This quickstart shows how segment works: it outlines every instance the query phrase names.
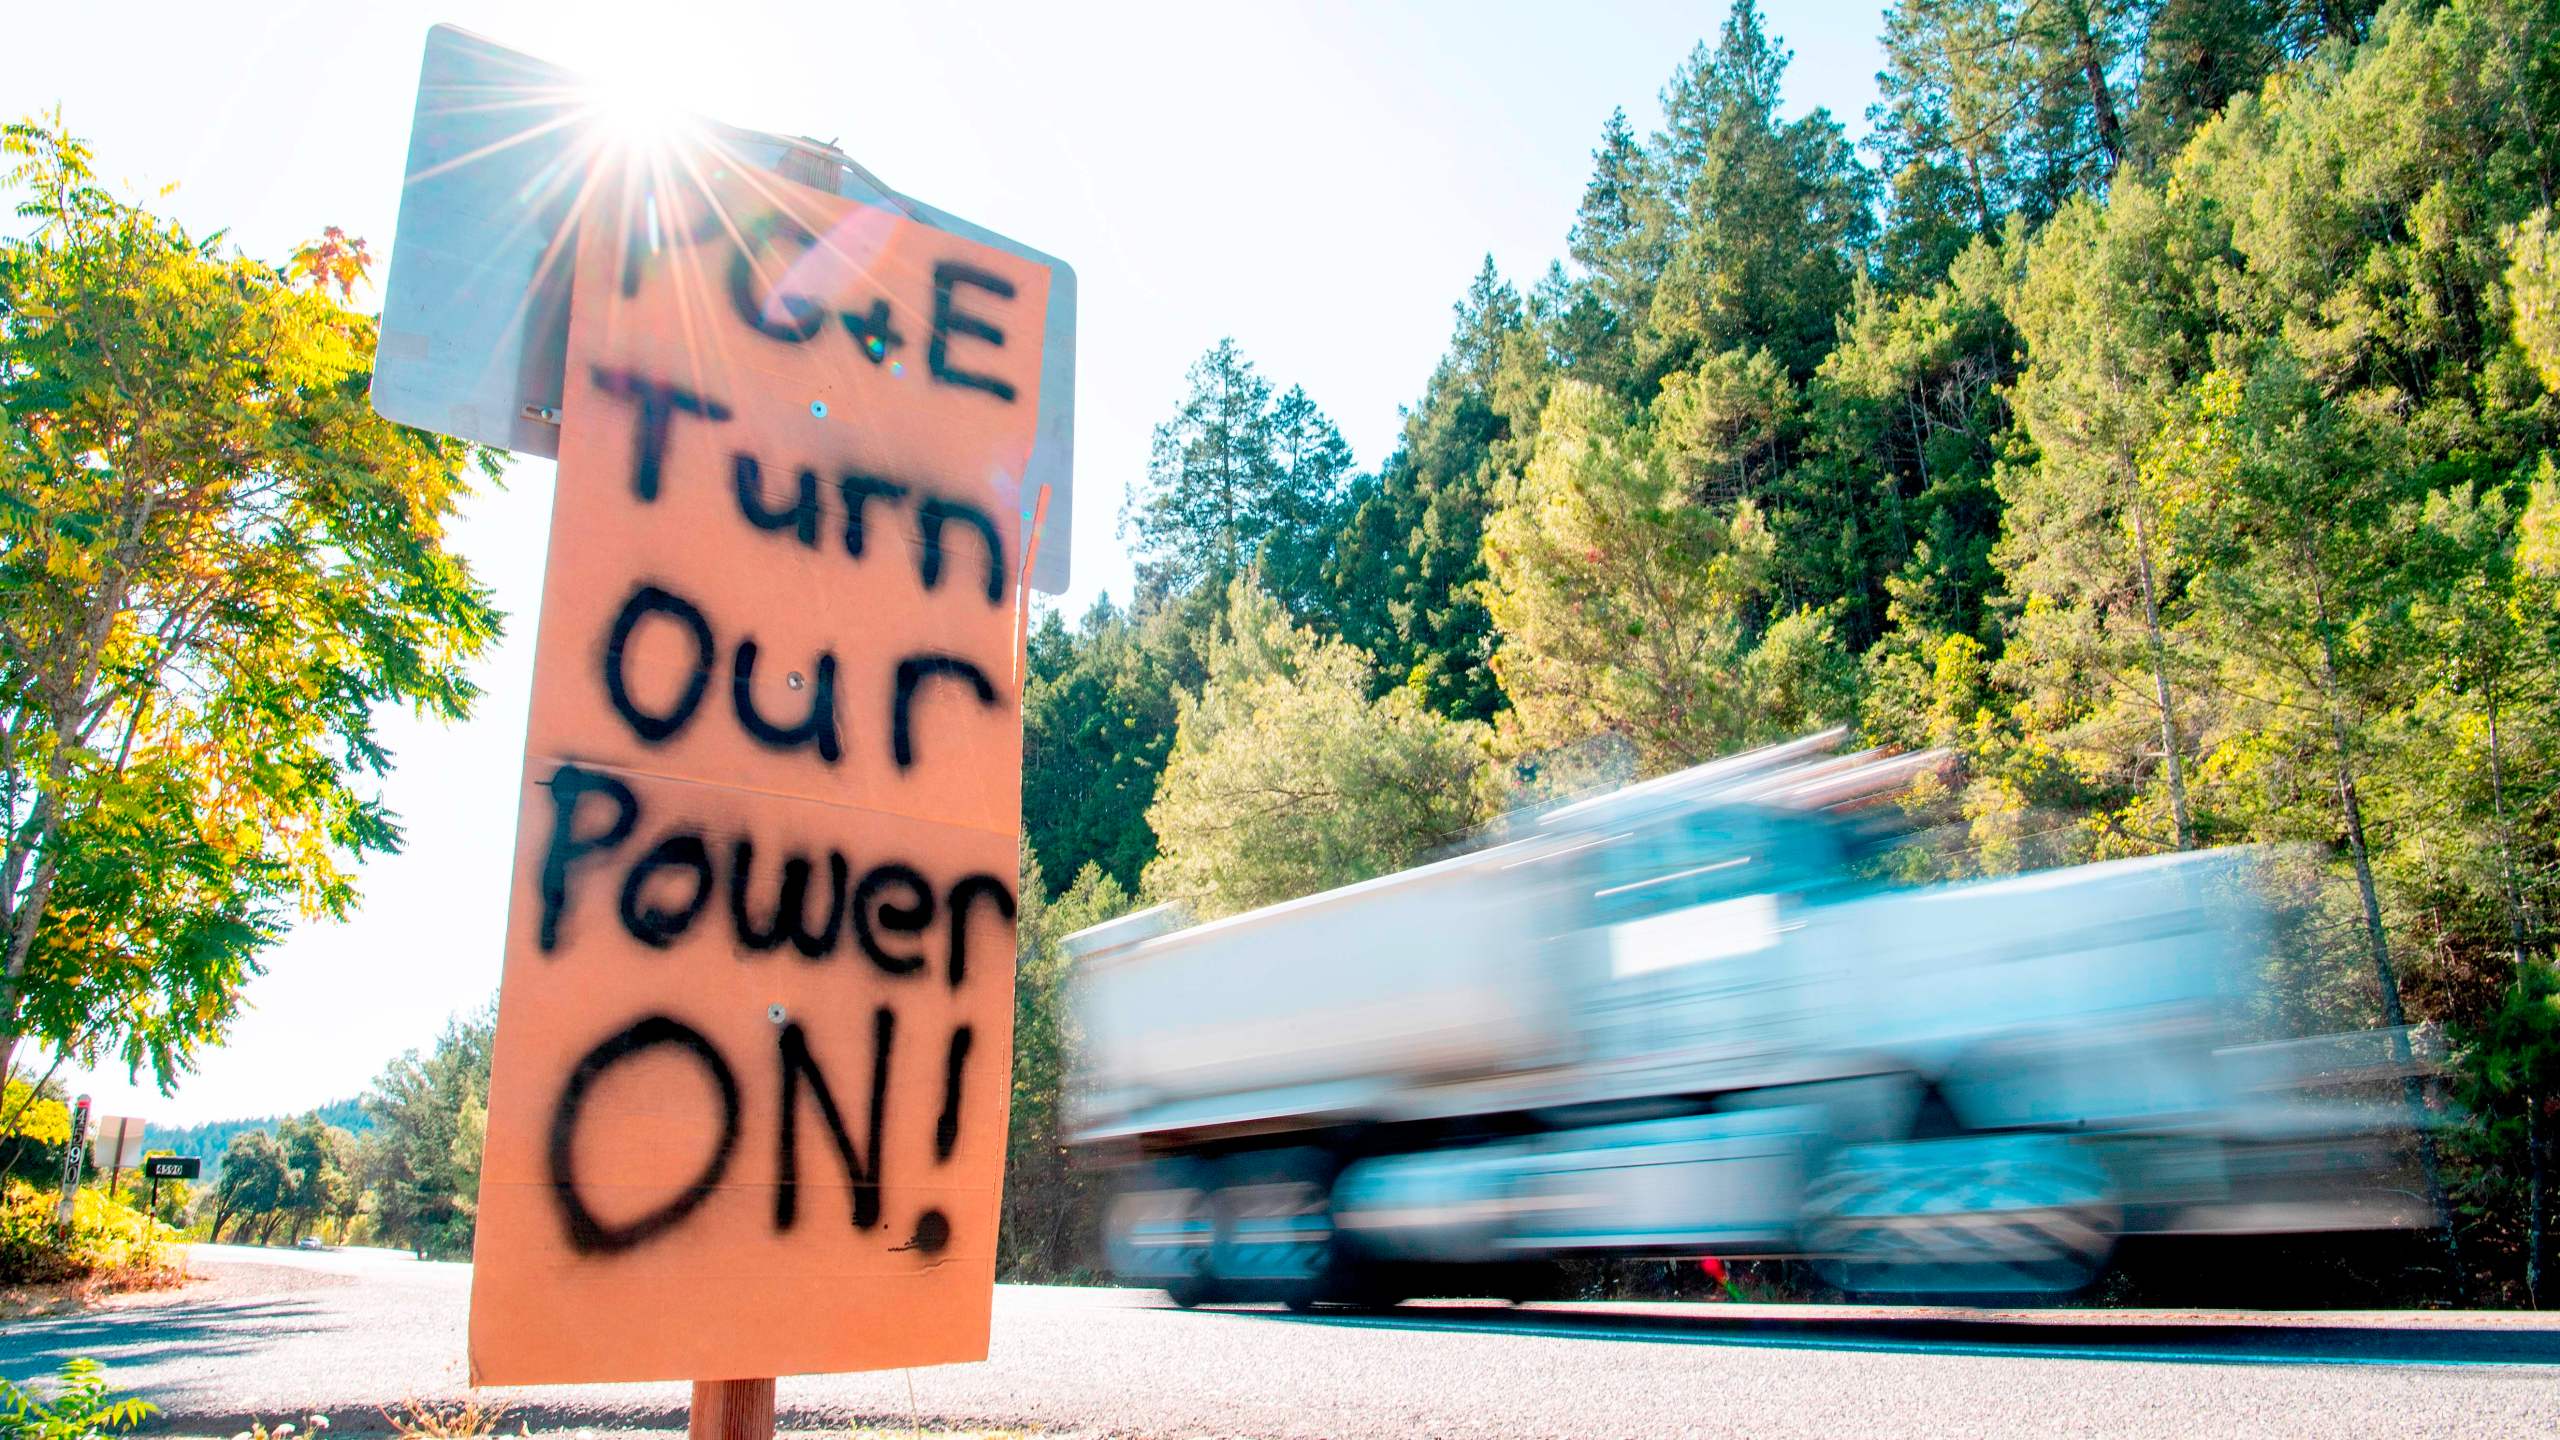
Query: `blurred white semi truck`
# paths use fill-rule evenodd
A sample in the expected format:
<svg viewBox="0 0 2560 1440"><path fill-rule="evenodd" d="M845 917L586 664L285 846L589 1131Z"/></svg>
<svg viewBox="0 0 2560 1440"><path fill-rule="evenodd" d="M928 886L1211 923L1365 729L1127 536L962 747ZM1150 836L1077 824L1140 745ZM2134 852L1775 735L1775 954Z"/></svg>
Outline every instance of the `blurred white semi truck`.
<svg viewBox="0 0 2560 1440"><path fill-rule="evenodd" d="M1454 1289L1454 1266L1523 1286L1559 1258L1663 1256L1798 1257L1851 1294L1948 1297L2066 1294L2092 1282L2127 1235L2384 1229L2432 1223L2421 1202L2377 1182L2399 1152L2390 1117L2308 1099L2276 1051L2231 1046L2267 946L2257 851L2221 850L2083 866L1973 884L1898 889L1852 880L1860 826L1837 811L1900 786L1931 757L1826 756L1836 734L1737 757L1544 812L1472 854L1201 925L1160 906L1068 938L1082 1061L1071 1101L1072 1139L1113 1174L1102 1248L1110 1270L1189 1304L1229 1299L1374 1304Z"/></svg>

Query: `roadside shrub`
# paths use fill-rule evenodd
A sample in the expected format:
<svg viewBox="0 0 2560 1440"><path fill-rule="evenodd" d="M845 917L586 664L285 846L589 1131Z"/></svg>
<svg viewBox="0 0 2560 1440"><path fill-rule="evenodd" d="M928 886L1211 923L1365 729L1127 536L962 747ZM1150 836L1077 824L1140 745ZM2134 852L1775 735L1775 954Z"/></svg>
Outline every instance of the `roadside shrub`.
<svg viewBox="0 0 2560 1440"><path fill-rule="evenodd" d="M112 1432L130 1431L157 1411L151 1403L134 1397L117 1397L108 1389L103 1366L93 1358L79 1357L66 1362L44 1394L0 1378L0 1440L97 1440Z"/></svg>
<svg viewBox="0 0 2560 1440"><path fill-rule="evenodd" d="M22 1079L10 1079L0 1086L0 1173L39 1181L55 1171L60 1146L68 1143L70 1132L69 1112L59 1093L60 1087L39 1088Z"/></svg>
<svg viewBox="0 0 2560 1440"><path fill-rule="evenodd" d="M18 1180L0 1181L0 1284L88 1282L110 1289L150 1288L173 1283L182 1275L168 1244L176 1232L91 1187L77 1192L72 1233L67 1243L56 1235L56 1195Z"/></svg>

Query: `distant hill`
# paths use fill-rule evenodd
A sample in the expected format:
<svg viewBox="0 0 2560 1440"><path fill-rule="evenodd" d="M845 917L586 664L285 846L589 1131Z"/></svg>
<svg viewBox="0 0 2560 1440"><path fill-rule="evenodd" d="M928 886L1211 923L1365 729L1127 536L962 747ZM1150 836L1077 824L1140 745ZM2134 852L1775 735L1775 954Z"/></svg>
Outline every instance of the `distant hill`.
<svg viewBox="0 0 2560 1440"><path fill-rule="evenodd" d="M218 1173L222 1155L235 1134L255 1130L275 1131L284 1120L298 1116L271 1115L209 1122L189 1127L166 1128L154 1127L145 1136L146 1149L201 1157L204 1162L204 1181L210 1183ZM363 1111L360 1100L351 1097L316 1107L312 1112L328 1125L359 1133L372 1128L372 1118Z"/></svg>

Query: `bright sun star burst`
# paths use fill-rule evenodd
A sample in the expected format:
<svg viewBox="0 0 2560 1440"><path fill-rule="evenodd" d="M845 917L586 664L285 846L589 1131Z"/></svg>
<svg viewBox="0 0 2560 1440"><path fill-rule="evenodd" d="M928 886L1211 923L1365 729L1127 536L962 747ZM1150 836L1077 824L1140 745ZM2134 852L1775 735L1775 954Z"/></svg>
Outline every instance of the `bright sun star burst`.
<svg viewBox="0 0 2560 1440"><path fill-rule="evenodd" d="M599 134L611 144L636 152L669 149L690 132L695 123L690 114L669 99L663 87L632 75L594 80L589 85L589 102Z"/></svg>

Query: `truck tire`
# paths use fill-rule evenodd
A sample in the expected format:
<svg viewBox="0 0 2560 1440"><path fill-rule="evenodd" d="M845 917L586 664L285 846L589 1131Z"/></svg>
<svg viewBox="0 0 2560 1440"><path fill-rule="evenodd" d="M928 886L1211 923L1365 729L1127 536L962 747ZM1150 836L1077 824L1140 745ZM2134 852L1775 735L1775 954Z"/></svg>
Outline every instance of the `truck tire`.
<svg viewBox="0 0 2560 1440"><path fill-rule="evenodd" d="M2086 1288L2103 1273L2122 1219L2104 1168L2060 1133L2021 1132L2005 1134L1961 1134L1841 1148L1807 1187L1800 1227L1803 1247L1826 1282L1863 1299L1971 1303L2056 1300Z"/></svg>
<svg viewBox="0 0 2560 1440"><path fill-rule="evenodd" d="M1103 1232L1104 1264L1117 1279L1161 1286L1175 1304L1188 1309L1218 1298L1209 1266L1215 1225L1212 1206L1216 1183L1214 1167L1196 1160L1172 1158L1124 1168L1105 1213Z"/></svg>
<svg viewBox="0 0 2560 1440"><path fill-rule="evenodd" d="M1349 1287L1350 1267L1338 1241L1332 1214L1332 1184L1340 1164L1330 1152L1313 1146L1235 1154L1219 1163L1211 1206L1215 1227L1207 1270L1216 1291L1235 1298L1277 1300L1301 1312Z"/></svg>

